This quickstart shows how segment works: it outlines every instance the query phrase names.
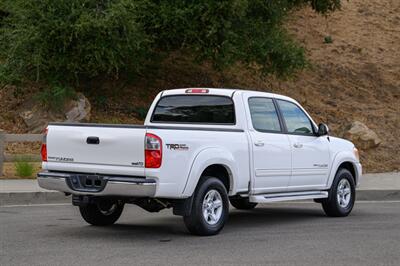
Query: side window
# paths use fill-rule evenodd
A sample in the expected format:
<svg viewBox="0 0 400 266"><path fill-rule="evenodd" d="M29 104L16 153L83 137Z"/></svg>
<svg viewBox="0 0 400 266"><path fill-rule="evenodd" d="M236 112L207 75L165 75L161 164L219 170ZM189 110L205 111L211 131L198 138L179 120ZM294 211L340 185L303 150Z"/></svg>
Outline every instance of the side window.
<svg viewBox="0 0 400 266"><path fill-rule="evenodd" d="M313 128L310 120L307 116L296 104L286 101L281 100L277 100L278 104L287 127L288 133L296 133L309 135L313 135Z"/></svg>
<svg viewBox="0 0 400 266"><path fill-rule="evenodd" d="M257 130L261 131L274 132L280 132L281 130L279 120L275 106L272 99L260 97L253 97L248 99L249 106L253 127Z"/></svg>

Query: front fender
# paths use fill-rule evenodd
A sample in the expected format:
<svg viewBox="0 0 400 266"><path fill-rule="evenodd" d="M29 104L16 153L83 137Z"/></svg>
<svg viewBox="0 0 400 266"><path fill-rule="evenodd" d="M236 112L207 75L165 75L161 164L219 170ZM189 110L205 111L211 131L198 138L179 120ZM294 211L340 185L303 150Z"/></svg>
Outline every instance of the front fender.
<svg viewBox="0 0 400 266"><path fill-rule="evenodd" d="M211 147L202 150L197 154L193 162L189 173L186 182L183 192L183 196L190 197L193 193L195 189L202 174L207 167L214 164L218 164L225 167L229 175L230 182L229 195L236 194L236 179L238 170L234 162L234 158L232 154L227 150L222 148L216 147Z"/></svg>
<svg viewBox="0 0 400 266"><path fill-rule="evenodd" d="M343 151L336 154L333 161L329 175L327 183L327 188L330 188L340 165L345 162L349 162L353 165L356 174L355 178L356 185L362 173L360 172L361 170L361 166L357 160L355 158L353 153L348 151Z"/></svg>

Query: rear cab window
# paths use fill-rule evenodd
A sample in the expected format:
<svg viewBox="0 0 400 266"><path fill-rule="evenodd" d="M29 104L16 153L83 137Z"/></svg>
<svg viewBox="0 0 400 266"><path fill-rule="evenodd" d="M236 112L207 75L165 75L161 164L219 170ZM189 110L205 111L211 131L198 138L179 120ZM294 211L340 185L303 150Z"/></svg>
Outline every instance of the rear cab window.
<svg viewBox="0 0 400 266"><path fill-rule="evenodd" d="M153 112L151 119L151 123L179 123L202 124L211 124L234 125L236 120L233 100L229 96L209 95L171 95L162 97L157 104Z"/></svg>

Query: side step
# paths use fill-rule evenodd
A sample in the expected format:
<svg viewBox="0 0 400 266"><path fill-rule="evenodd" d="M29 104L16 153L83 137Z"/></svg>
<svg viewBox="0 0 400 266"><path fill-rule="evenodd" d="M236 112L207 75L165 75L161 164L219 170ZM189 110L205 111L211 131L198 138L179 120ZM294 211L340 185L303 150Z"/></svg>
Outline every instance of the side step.
<svg viewBox="0 0 400 266"><path fill-rule="evenodd" d="M308 199L327 198L328 196L328 192L326 191L303 191L301 192L277 193L263 194L250 196L249 198L250 202L259 203L263 203L280 201L301 200Z"/></svg>

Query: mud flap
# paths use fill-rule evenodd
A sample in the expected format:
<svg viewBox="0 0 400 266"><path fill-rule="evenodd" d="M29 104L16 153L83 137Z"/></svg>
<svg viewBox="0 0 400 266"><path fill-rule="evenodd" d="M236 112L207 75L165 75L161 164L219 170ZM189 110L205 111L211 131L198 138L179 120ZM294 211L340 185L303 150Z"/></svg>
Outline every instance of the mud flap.
<svg viewBox="0 0 400 266"><path fill-rule="evenodd" d="M183 216L188 216L191 214L192 210L193 200L193 196L190 197L185 199L180 200L176 200L173 204L173 213L174 215Z"/></svg>

